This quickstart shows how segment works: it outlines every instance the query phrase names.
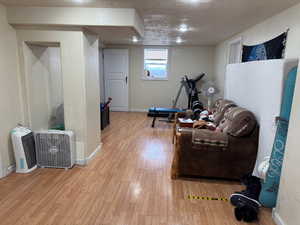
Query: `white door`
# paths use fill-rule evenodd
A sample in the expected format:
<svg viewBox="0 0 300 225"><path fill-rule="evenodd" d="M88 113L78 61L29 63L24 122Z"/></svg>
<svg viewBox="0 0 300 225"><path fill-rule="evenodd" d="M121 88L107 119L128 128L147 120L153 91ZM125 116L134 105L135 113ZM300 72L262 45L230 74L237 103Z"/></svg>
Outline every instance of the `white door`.
<svg viewBox="0 0 300 225"><path fill-rule="evenodd" d="M129 53L128 49L104 49L104 66L105 88L105 97L106 101L110 96L112 98L111 109L113 111L129 111L128 100L128 88L129 62L128 57L129 59Z"/></svg>

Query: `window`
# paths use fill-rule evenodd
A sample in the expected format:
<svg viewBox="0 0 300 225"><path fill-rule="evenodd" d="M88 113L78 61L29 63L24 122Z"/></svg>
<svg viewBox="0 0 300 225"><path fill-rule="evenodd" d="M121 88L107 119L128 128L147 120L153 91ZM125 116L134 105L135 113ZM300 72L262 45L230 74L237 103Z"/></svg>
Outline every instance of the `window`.
<svg viewBox="0 0 300 225"><path fill-rule="evenodd" d="M229 51L228 64L241 63L242 53L242 39L241 37L234 40L229 43Z"/></svg>
<svg viewBox="0 0 300 225"><path fill-rule="evenodd" d="M145 79L154 80L167 80L168 76L168 49L144 49L144 77Z"/></svg>

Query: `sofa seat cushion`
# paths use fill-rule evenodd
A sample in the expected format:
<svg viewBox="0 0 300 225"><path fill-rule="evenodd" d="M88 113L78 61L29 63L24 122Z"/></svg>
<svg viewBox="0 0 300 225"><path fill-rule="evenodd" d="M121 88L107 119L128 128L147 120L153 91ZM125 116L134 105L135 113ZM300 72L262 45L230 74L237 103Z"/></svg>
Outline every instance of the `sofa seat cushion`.
<svg viewBox="0 0 300 225"><path fill-rule="evenodd" d="M216 150L226 150L226 149L228 146L228 136L225 134L221 132L213 131L205 129L193 129L192 136L192 144L194 148L205 150L207 148L200 148L203 146L211 147L215 147ZM214 148L210 148L208 149L212 149Z"/></svg>

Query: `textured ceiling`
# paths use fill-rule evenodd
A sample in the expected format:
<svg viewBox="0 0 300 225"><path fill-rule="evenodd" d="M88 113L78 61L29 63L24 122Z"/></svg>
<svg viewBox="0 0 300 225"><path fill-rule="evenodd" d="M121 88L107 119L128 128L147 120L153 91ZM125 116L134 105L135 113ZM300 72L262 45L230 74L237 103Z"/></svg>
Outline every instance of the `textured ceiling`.
<svg viewBox="0 0 300 225"><path fill-rule="evenodd" d="M89 7L129 8L136 8L144 21L145 29L145 38L137 44L154 45L171 45L176 44L176 37L181 36L184 45L213 45L255 24L300 2L300 0L0 0L4 5L23 6L66 6ZM126 38L122 35L122 40L117 38L116 31L112 32L112 36L106 29L104 41L111 44L120 44L126 42ZM178 27L182 22L191 27L188 32L182 33L178 31ZM131 43L128 36L127 42Z"/></svg>

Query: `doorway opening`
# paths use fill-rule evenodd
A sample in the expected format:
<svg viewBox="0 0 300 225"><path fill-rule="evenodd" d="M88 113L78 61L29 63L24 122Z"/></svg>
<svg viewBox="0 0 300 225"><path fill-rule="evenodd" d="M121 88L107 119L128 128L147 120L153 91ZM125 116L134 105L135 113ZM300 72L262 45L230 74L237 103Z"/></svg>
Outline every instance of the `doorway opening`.
<svg viewBox="0 0 300 225"><path fill-rule="evenodd" d="M59 43L31 42L26 43L25 59L26 77L25 75L26 85L28 121L30 128L35 131L40 130L56 129L61 130L65 130L64 111L64 105L63 82L61 58L61 49Z"/></svg>

